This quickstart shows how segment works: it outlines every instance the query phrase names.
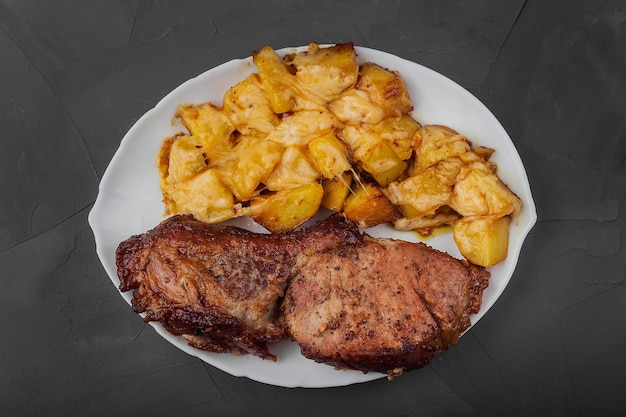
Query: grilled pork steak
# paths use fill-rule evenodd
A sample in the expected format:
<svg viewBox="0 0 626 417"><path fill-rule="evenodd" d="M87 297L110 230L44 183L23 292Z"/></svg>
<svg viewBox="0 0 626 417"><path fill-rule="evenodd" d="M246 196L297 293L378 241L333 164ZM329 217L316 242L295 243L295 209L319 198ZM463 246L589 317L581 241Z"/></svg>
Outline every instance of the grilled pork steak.
<svg viewBox="0 0 626 417"><path fill-rule="evenodd" d="M458 260L422 244L363 236L359 244L338 247L300 259L296 276L292 279L282 306L286 325L291 336L300 346L303 355L316 361L344 368L387 373L390 377L428 364L438 352L456 344L461 333L470 326L469 314L479 312L483 291L488 285L489 273L483 269Z"/></svg>
<svg viewBox="0 0 626 417"><path fill-rule="evenodd" d="M145 321L159 321L170 332L185 337L190 345L200 349L217 352L244 351L266 358L277 359L267 351L267 344L285 338L285 329L278 314L279 305L298 259L334 247L358 242L358 233L355 228L337 218L306 230L283 234L257 234L239 228L206 224L184 215L176 215L165 220L152 230L140 235L131 237L119 245L116 252L116 262L121 291L133 290L132 306L137 313L146 313Z"/></svg>
<svg viewBox="0 0 626 417"><path fill-rule="evenodd" d="M299 344L303 355L313 360L343 368L383 372L391 376L426 365L440 351L456 343L460 334L470 326L469 315L478 312L489 275L485 270L423 245L388 239L373 238L360 233L357 227L340 215L334 215L314 226L294 232L278 234L256 234L239 228L206 224L184 215L177 215L165 220L152 230L122 242L115 252L121 291L134 290L132 304L135 312L146 313L146 321L160 321L171 333L183 335L191 346L215 352L241 351L276 360L267 348L267 344L290 336Z"/></svg>

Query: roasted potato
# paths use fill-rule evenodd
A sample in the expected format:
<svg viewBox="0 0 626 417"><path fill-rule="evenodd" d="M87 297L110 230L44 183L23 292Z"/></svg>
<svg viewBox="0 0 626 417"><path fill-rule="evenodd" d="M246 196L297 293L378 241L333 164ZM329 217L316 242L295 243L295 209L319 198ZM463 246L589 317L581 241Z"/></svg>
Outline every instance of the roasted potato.
<svg viewBox="0 0 626 417"><path fill-rule="evenodd" d="M406 161L402 160L384 140L367 131L362 133L356 141L353 148L353 156L363 170L369 173L372 177L379 185L384 187L399 178L405 171L408 165Z"/></svg>
<svg viewBox="0 0 626 417"><path fill-rule="evenodd" d="M188 180L179 184L173 189L172 198L174 204L173 213L185 213L192 214L199 220L210 223L220 222L236 216L236 208L233 195L227 187L221 182L220 177L216 170L212 169L206 169Z"/></svg>
<svg viewBox="0 0 626 417"><path fill-rule="evenodd" d="M264 46L260 51L252 53L253 61L257 68L259 77L263 88L266 92L274 113L279 114L285 113L291 110L295 103L295 93L294 89L295 81L295 77L290 71L288 67L272 48L268 46Z"/></svg>
<svg viewBox="0 0 626 417"><path fill-rule="evenodd" d="M204 148L200 143L199 137L182 135L177 137L171 145L169 153L169 160L168 175L171 182L175 184L183 182L187 180L206 168L208 164L208 162Z"/></svg>
<svg viewBox="0 0 626 417"><path fill-rule="evenodd" d="M293 145L286 148L282 155L281 159L268 177L264 182L268 189L272 191L277 191L315 182L319 179L321 175L314 160L305 149L297 145Z"/></svg>
<svg viewBox="0 0 626 417"><path fill-rule="evenodd" d="M383 109L386 117L394 117L410 113L413 109L413 104L406 89L405 85L399 74L385 69L374 63L364 63L361 68L361 72L357 83L356 88L367 93L371 101L376 105Z"/></svg>
<svg viewBox="0 0 626 417"><path fill-rule="evenodd" d="M371 227L380 224L394 221L402 217L402 214L396 205L392 203L379 187L369 183L365 183L354 187L353 192L344 202L343 211L347 218L355 222L361 227Z"/></svg>
<svg viewBox="0 0 626 417"><path fill-rule="evenodd" d="M162 200L165 206L165 213L176 213L176 208L172 196L173 190L173 186L169 177L170 150L173 144L180 136L184 136L182 133L177 135L165 138L162 142L161 146L156 159L157 168L159 173L159 182L161 193L163 197Z"/></svg>
<svg viewBox="0 0 626 417"><path fill-rule="evenodd" d="M521 208L521 201L497 176L493 171L492 166L487 163L475 162L463 166L459 172L450 203L451 207L464 217L492 215L502 217L508 215L517 216Z"/></svg>
<svg viewBox="0 0 626 417"><path fill-rule="evenodd" d="M272 105L268 97L262 87L257 74L251 74L247 78L230 88L225 94L223 98L223 114L231 120L233 125L241 134L251 137L263 137L277 127L279 123L279 119L276 113L274 113Z"/></svg>
<svg viewBox="0 0 626 417"><path fill-rule="evenodd" d="M317 137L331 133L338 127L338 121L334 114L325 110L304 110L292 114L282 118L281 123L264 138L280 143L285 146L298 145L306 147L310 141Z"/></svg>
<svg viewBox="0 0 626 417"><path fill-rule="evenodd" d="M416 152L416 166L421 169L425 169L447 159L460 156L470 151L470 145L465 137L459 134L455 131L447 127L438 125L427 125L417 131L418 139L416 139L419 146Z"/></svg>
<svg viewBox="0 0 626 417"><path fill-rule="evenodd" d="M323 188L317 181L290 189L282 190L275 193L260 196L255 198L250 202L250 206L240 210L240 215L250 216L257 222L273 233L291 231L311 218L316 214L320 207L324 192Z"/></svg>
<svg viewBox="0 0 626 417"><path fill-rule="evenodd" d="M461 254L469 261L474 264L486 267L492 266L500 262L506 258L508 251L510 216L499 217L497 216L486 216L482 217L467 217L456 220L453 226L453 238Z"/></svg>
<svg viewBox="0 0 626 417"><path fill-rule="evenodd" d="M320 206L336 212L341 212L343 209L344 203L350 193L353 180L353 174L350 172L346 172L338 176L328 179L322 180L322 184L324 191L324 195Z"/></svg>
<svg viewBox="0 0 626 417"><path fill-rule="evenodd" d="M453 186L448 184L445 177L440 176L434 166L428 169L416 172L405 180L390 184L386 189L387 194L392 202L398 206L405 217L410 219L434 214L436 210L444 205L448 204L453 194Z"/></svg>
<svg viewBox="0 0 626 417"><path fill-rule="evenodd" d="M383 120L386 116L386 111L371 101L367 93L357 89L349 89L336 100L330 103L328 107L342 123L354 126L359 126L363 124L374 124Z"/></svg>
<svg viewBox="0 0 626 417"><path fill-rule="evenodd" d="M322 176L327 179L332 179L340 176L347 171L352 170L352 166L347 158L345 146L332 132L315 138L308 143L308 151L315 161Z"/></svg>
<svg viewBox="0 0 626 417"><path fill-rule="evenodd" d="M220 161L232 150L234 143L232 135L235 129L229 118L219 109L210 103L205 103L195 106L179 106L178 113L178 117L189 132L191 136L198 138L197 146L202 146L208 163L216 163Z"/></svg>
<svg viewBox="0 0 626 417"><path fill-rule="evenodd" d="M353 158L362 170L368 173L380 186L384 187L406 175L409 165L408 161L413 154L414 136L420 125L407 115L385 119L373 125L363 125L362 127L346 126L340 132L341 137L351 150Z"/></svg>
<svg viewBox="0 0 626 417"><path fill-rule="evenodd" d="M386 142L401 160L409 160L413 154L413 150L415 145L415 135L421 125L408 115L403 116L387 118L372 126L369 131Z"/></svg>
<svg viewBox="0 0 626 417"><path fill-rule="evenodd" d="M285 149L281 144L267 140L258 141L244 138L241 141L231 162L223 167L221 170L223 180L230 188L238 201L242 202L251 199L254 195L257 188L263 181L267 179L281 159Z"/></svg>
<svg viewBox="0 0 626 417"><path fill-rule="evenodd" d="M356 53L352 44L339 44L321 49L317 43L311 43L307 51L287 57L286 62L296 67L296 78L300 84L309 94L320 98L327 103L337 98L341 93L355 85L359 74Z"/></svg>

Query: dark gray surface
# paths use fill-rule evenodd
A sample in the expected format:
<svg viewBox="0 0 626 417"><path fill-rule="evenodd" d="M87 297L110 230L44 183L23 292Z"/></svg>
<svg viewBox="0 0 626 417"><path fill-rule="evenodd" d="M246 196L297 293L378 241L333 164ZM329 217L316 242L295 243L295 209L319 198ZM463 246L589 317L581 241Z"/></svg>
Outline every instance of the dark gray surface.
<svg viewBox="0 0 626 417"><path fill-rule="evenodd" d="M0 294L0 416L80 415L207 416L255 415L340 416L350 415L431 416L625 415L626 407L626 298L625 272L626 137L626 3L622 1L487 1L205 2L114 1L60 2L0 0L0 262L3 279ZM455 80L484 102L507 129L525 163L540 218L527 240L511 282L490 312L462 338L459 345L440 355L431 365L390 382L383 380L331 389L285 389L230 376L172 347L130 310L100 265L86 218L98 191L97 184L127 129L163 96L185 80L230 59L244 57L267 43L276 48L306 44L313 40L323 43L346 42L387 51L427 66Z"/></svg>

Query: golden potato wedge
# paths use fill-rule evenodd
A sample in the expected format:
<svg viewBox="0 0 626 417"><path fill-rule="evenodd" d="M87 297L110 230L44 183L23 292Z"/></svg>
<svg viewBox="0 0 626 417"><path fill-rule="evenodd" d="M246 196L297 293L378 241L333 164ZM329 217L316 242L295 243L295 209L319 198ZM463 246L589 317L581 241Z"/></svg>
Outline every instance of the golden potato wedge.
<svg viewBox="0 0 626 417"><path fill-rule="evenodd" d="M169 163L171 147L176 140L183 134L173 136L163 139L160 149L158 153L156 162L159 174L159 182L162 196L162 200L164 204L166 213L175 213L176 211L174 202L171 196L173 190L173 186L169 178Z"/></svg>
<svg viewBox="0 0 626 417"><path fill-rule="evenodd" d="M494 215L500 217L508 215L517 216L522 206L521 200L494 174L490 163L475 162L470 164L463 165L458 175L453 195L450 202L450 206L464 217Z"/></svg>
<svg viewBox="0 0 626 417"><path fill-rule="evenodd" d="M505 259L508 253L510 217L485 216L487 217L465 217L454 222L453 229L453 238L462 255L470 262L477 265L488 267L495 265Z"/></svg>
<svg viewBox="0 0 626 417"><path fill-rule="evenodd" d="M387 197L376 185L366 183L361 186L355 187L352 194L344 201L343 211L347 218L355 222L361 227L370 227L387 222L391 222L402 217L402 213Z"/></svg>
<svg viewBox="0 0 626 417"><path fill-rule="evenodd" d="M486 147L480 145L476 145L475 147L474 145L474 153L484 161L488 161L495 151L495 149Z"/></svg>
<svg viewBox="0 0 626 417"><path fill-rule="evenodd" d="M368 132L365 132L359 139L357 148L353 152L354 159L358 161L360 166L364 171L368 172L379 185L383 187L396 180L404 173L408 166L407 162L400 159L390 146L384 140L377 138Z"/></svg>
<svg viewBox="0 0 626 417"><path fill-rule="evenodd" d="M230 88L224 95L222 108L224 113L232 122L235 128L242 134L247 136L258 137L264 136L274 129L279 123L279 118L275 113L268 97L260 82L257 74L254 73Z"/></svg>
<svg viewBox="0 0 626 417"><path fill-rule="evenodd" d="M442 182L447 185L452 187L455 186L459 174L464 165L464 161L460 158L450 158L440 162L435 165L428 168L424 171L432 170L437 174ZM419 172L418 170L413 172Z"/></svg>
<svg viewBox="0 0 626 417"><path fill-rule="evenodd" d="M421 138L416 141L420 144L416 150L416 158L415 160L417 168L424 169L434 165L446 159L454 157L458 157L471 150L470 145L466 138L450 128L445 126L435 125L427 125L418 130L417 135Z"/></svg>
<svg viewBox="0 0 626 417"><path fill-rule="evenodd" d="M372 102L383 109L387 117L394 117L409 113L413 110L413 105L403 81L397 73L385 69L374 63L366 63L362 65L359 79L357 83L356 88L367 93Z"/></svg>
<svg viewBox="0 0 626 417"><path fill-rule="evenodd" d="M217 171L213 169L206 169L193 177L187 181L180 183L174 190L172 197L177 213L182 213L191 214L199 220L210 223L217 223L235 217L236 213L233 194L230 191L221 181Z"/></svg>
<svg viewBox="0 0 626 417"><path fill-rule="evenodd" d="M184 134L180 133L173 136L167 137L162 140L161 146L157 155L156 162L159 173L160 180L163 180L168 177L169 173L169 164L171 148L173 144L180 136L184 136Z"/></svg>
<svg viewBox="0 0 626 417"><path fill-rule="evenodd" d="M263 181L269 190L273 191L277 191L288 188L293 188L300 185L316 182L321 176L316 163L306 150L297 145L293 145L286 148L279 163L275 167L267 179Z"/></svg>
<svg viewBox="0 0 626 417"><path fill-rule="evenodd" d="M282 190L272 194L257 197L252 200L249 207L241 208L240 215L250 216L257 222L273 233L291 231L313 217L317 212L320 206L324 192L322 185L316 182L290 189Z"/></svg>
<svg viewBox="0 0 626 417"><path fill-rule="evenodd" d="M203 146L205 155L211 164L213 160L218 161L224 155L231 151L233 146L233 141L231 136L235 129L229 118L219 109L210 103L206 103L198 105L193 105L179 106L177 115L180 119L191 135L199 139L199 145Z"/></svg>
<svg viewBox="0 0 626 417"><path fill-rule="evenodd" d="M272 48L268 46L264 46L260 51L252 53L253 61L257 68L260 81L267 94L273 110L277 114L285 113L291 110L295 103L295 93L293 88L295 81L295 77L290 71L288 67Z"/></svg>
<svg viewBox="0 0 626 417"><path fill-rule="evenodd" d="M332 132L318 137L310 141L307 146L309 152L317 164L319 170L324 178L331 179L341 175L346 171L350 171L352 167L347 157L345 146Z"/></svg>
<svg viewBox="0 0 626 417"><path fill-rule="evenodd" d="M400 208L405 217L412 218L433 214L436 210L449 202L453 194L453 186L448 184L445 177L440 176L434 167L417 172L402 181L391 183L386 189L387 194L392 202Z"/></svg>
<svg viewBox="0 0 626 417"><path fill-rule="evenodd" d="M322 182L322 186L324 190L324 195L320 206L336 212L341 212L343 208L346 199L350 193L350 188L352 184L353 176L351 172L346 172L344 173L329 179L324 179Z"/></svg>
<svg viewBox="0 0 626 417"><path fill-rule="evenodd" d="M176 138L171 145L169 153L169 160L168 175L173 184L185 181L206 168L208 163L204 148L200 143L200 138L193 136L181 135Z"/></svg>
<svg viewBox="0 0 626 417"><path fill-rule="evenodd" d="M407 160L412 156L414 147L414 134L420 129L421 125L409 115L403 115L403 116L387 118L373 126L370 130L373 134L385 140L398 156L401 160Z"/></svg>
<svg viewBox="0 0 626 417"><path fill-rule="evenodd" d="M332 112L324 110L302 110L294 113L283 118L278 126L267 135L266 139L274 141L282 144L286 147L292 145L297 145L305 147L314 138L331 133L337 128L339 124L337 119Z"/></svg>
<svg viewBox="0 0 626 417"><path fill-rule="evenodd" d="M354 126L358 126L362 124L374 124L379 122L385 118L386 114L385 110L371 101L367 93L363 91L355 89L350 89L345 92L337 99L329 104L328 109L333 112L340 121L346 124Z"/></svg>
<svg viewBox="0 0 626 417"><path fill-rule="evenodd" d="M223 181L229 186L238 201L246 201L252 198L257 188L271 173L282 157L285 148L282 145L272 141L266 140L257 141L242 137L233 159L226 165L220 169Z"/></svg>
<svg viewBox="0 0 626 417"><path fill-rule="evenodd" d="M352 43L335 45L321 49L317 43L311 42L307 50L294 55L287 63L296 66L296 78L309 93L319 97L327 103L335 99L344 91L354 86L358 78L359 70L356 54Z"/></svg>

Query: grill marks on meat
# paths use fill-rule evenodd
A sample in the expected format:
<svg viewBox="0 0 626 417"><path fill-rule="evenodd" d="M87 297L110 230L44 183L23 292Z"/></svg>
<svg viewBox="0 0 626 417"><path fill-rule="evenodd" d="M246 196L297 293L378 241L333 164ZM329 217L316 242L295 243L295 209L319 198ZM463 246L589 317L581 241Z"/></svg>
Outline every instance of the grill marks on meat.
<svg viewBox="0 0 626 417"><path fill-rule="evenodd" d="M267 349L267 344L285 338L285 329L278 309L298 257L357 241L356 227L339 226L339 219L305 230L287 234L257 234L236 227L209 225L184 215L169 217L151 231L131 237L119 245L116 252L116 262L121 291L133 290L132 305L135 312L146 313L145 321L159 321L171 333L183 336L191 346L205 350L219 352L250 352L263 358L276 359Z"/></svg>
<svg viewBox="0 0 626 417"><path fill-rule="evenodd" d="M383 372L391 376L428 364L438 352L456 344L461 333L470 326L469 315L479 312L483 291L488 285L489 272L424 245L395 240L374 238L361 234L355 225L340 215L335 215L310 228L283 234L256 234L239 228L205 224L183 214L165 220L153 230L130 238L120 244L116 253L120 290L134 290L132 304L135 312L146 313L146 321L160 321L171 333L183 335L191 346L215 352L250 352L263 358L276 359L267 349L267 344L290 336L298 343L304 357L341 368Z"/></svg>
<svg viewBox="0 0 626 417"><path fill-rule="evenodd" d="M489 274L483 269L455 259L426 245L386 239L376 239L365 236L359 245L337 248L305 258L298 267L298 273L291 281L283 305L285 322L292 337L300 346L305 357L342 368L382 372L392 376L427 365L438 352L456 344L460 334L470 326L469 314L479 312L483 291L488 283Z"/></svg>

